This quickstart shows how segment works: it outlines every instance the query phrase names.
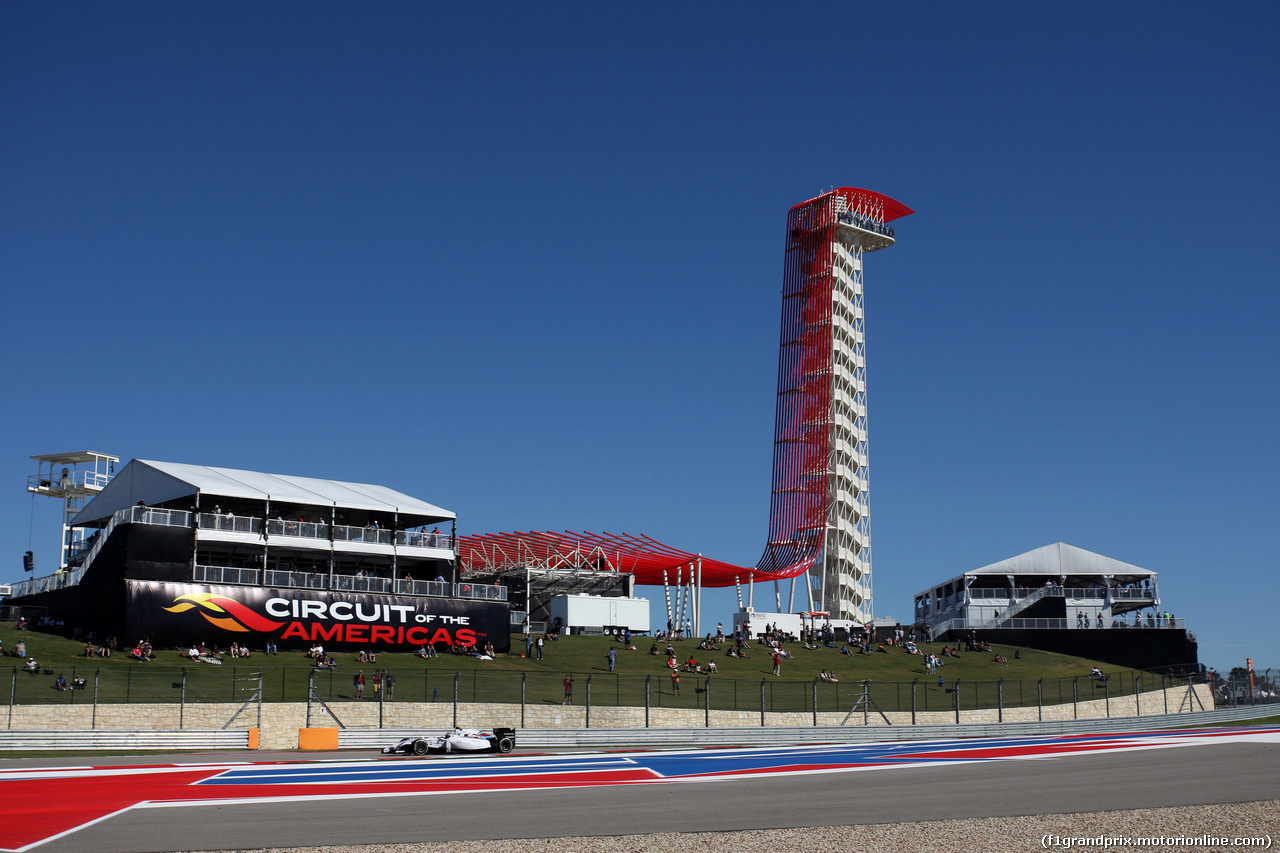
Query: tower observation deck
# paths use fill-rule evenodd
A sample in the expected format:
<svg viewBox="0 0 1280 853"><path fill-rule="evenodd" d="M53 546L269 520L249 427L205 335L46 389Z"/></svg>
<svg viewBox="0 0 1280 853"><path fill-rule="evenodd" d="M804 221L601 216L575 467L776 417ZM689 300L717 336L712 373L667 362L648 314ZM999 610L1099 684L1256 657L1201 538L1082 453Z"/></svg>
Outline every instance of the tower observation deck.
<svg viewBox="0 0 1280 853"><path fill-rule="evenodd" d="M825 612L833 619L868 620L872 618L871 540L870 536L863 255L894 245L894 229L886 224L914 211L893 199L869 190L841 187L795 206L788 213L769 534L768 544L756 568L756 579L804 576L809 610Z"/></svg>

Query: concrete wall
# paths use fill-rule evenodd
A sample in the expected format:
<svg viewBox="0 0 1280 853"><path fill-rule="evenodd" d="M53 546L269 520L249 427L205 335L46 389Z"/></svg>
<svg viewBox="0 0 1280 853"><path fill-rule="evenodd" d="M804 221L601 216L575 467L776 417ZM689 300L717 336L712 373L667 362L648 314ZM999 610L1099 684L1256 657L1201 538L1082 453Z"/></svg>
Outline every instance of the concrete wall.
<svg viewBox="0 0 1280 853"><path fill-rule="evenodd" d="M10 711L7 728L31 731L53 730L82 731L93 729L134 731L179 730L179 705L169 704L102 704L95 709L92 705L16 705L0 712ZM459 725L484 727L503 726L545 729L588 727L584 706L527 705L522 718L519 704L459 703L457 717ZM1150 716L1214 708L1208 685L1195 685L1199 704L1188 705L1186 688L1182 687L1111 699L1109 717ZM263 703L260 731L260 749L296 749L299 730L307 726L306 703ZM388 728L444 729L454 724L452 703L389 702L382 704L382 725ZM1003 722L1026 722L1100 718L1108 716L1106 699L1092 699L1075 704L1037 707L1005 708ZM181 729L220 729L239 708L238 703L186 705L182 710ZM591 728L644 728L644 707L592 707L590 715ZM379 703L368 701L333 703L332 708L345 726L352 728L377 728L379 721ZM650 708L649 726L655 728L703 727L705 719L702 709ZM759 711L710 711L711 727L753 727L761 724ZM814 723L812 712L765 713L766 726L806 727ZM961 723L992 723L1001 721L1000 711L992 709L960 711ZM916 724L947 724L956 722L954 711L917 713ZM314 729L336 725L319 704L313 705L310 726ZM257 726L256 707L249 707L231 726L242 729ZM820 712L816 717L819 726L842 725L846 713ZM911 712L891 712L886 715L892 725L911 725ZM885 725L884 720L874 710L866 717L870 726ZM861 711L850 720L850 724L862 725Z"/></svg>

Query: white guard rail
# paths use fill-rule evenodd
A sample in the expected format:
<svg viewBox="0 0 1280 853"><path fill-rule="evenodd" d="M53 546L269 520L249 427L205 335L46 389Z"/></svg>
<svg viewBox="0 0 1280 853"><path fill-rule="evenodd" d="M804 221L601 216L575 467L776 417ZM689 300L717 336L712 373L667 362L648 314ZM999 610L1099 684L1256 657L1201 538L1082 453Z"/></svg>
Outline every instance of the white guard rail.
<svg viewBox="0 0 1280 853"><path fill-rule="evenodd" d="M1253 706L1220 710L1156 716L1020 723L896 726L859 725L816 727L667 728L517 729L517 749L588 748L658 748L712 746L765 746L786 744L859 743L910 740L941 740L958 738L1099 733L1194 728L1200 726L1237 722L1242 723L1274 714L1277 706ZM377 729L349 728L339 730L339 749L380 749L406 737L439 730L392 728Z"/></svg>
<svg viewBox="0 0 1280 853"><path fill-rule="evenodd" d="M250 735L247 729L223 730L137 731L109 730L82 731L24 730L0 730L0 751L45 751L68 750L87 751L110 750L160 750L164 751L226 749L244 750L248 748Z"/></svg>

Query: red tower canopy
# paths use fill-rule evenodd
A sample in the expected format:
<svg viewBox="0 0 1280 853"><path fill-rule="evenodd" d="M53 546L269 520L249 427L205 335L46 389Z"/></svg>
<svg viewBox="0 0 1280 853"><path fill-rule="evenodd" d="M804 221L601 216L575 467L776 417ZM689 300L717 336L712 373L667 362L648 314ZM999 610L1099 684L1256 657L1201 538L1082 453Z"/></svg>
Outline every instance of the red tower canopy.
<svg viewBox="0 0 1280 853"><path fill-rule="evenodd" d="M847 209L852 210L860 208L871 207L883 209L883 223L911 214L915 211L896 200L881 193L859 188L841 187L795 205L792 210L803 207L829 195L839 195L845 199Z"/></svg>

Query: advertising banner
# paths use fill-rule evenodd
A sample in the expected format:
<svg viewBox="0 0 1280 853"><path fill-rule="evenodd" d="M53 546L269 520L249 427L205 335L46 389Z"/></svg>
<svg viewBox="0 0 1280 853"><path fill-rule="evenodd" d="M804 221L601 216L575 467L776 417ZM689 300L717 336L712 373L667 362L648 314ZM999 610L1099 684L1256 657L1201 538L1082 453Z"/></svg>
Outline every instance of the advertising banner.
<svg viewBox="0 0 1280 853"><path fill-rule="evenodd" d="M130 580L127 584L127 618L130 631L159 645L182 646L203 641L224 647L234 642L260 647L268 638L285 648L305 648L318 643L327 649L380 649L390 651L415 651L424 645L473 647L492 643L496 652L508 652L510 643L509 607L503 602L290 589Z"/></svg>

